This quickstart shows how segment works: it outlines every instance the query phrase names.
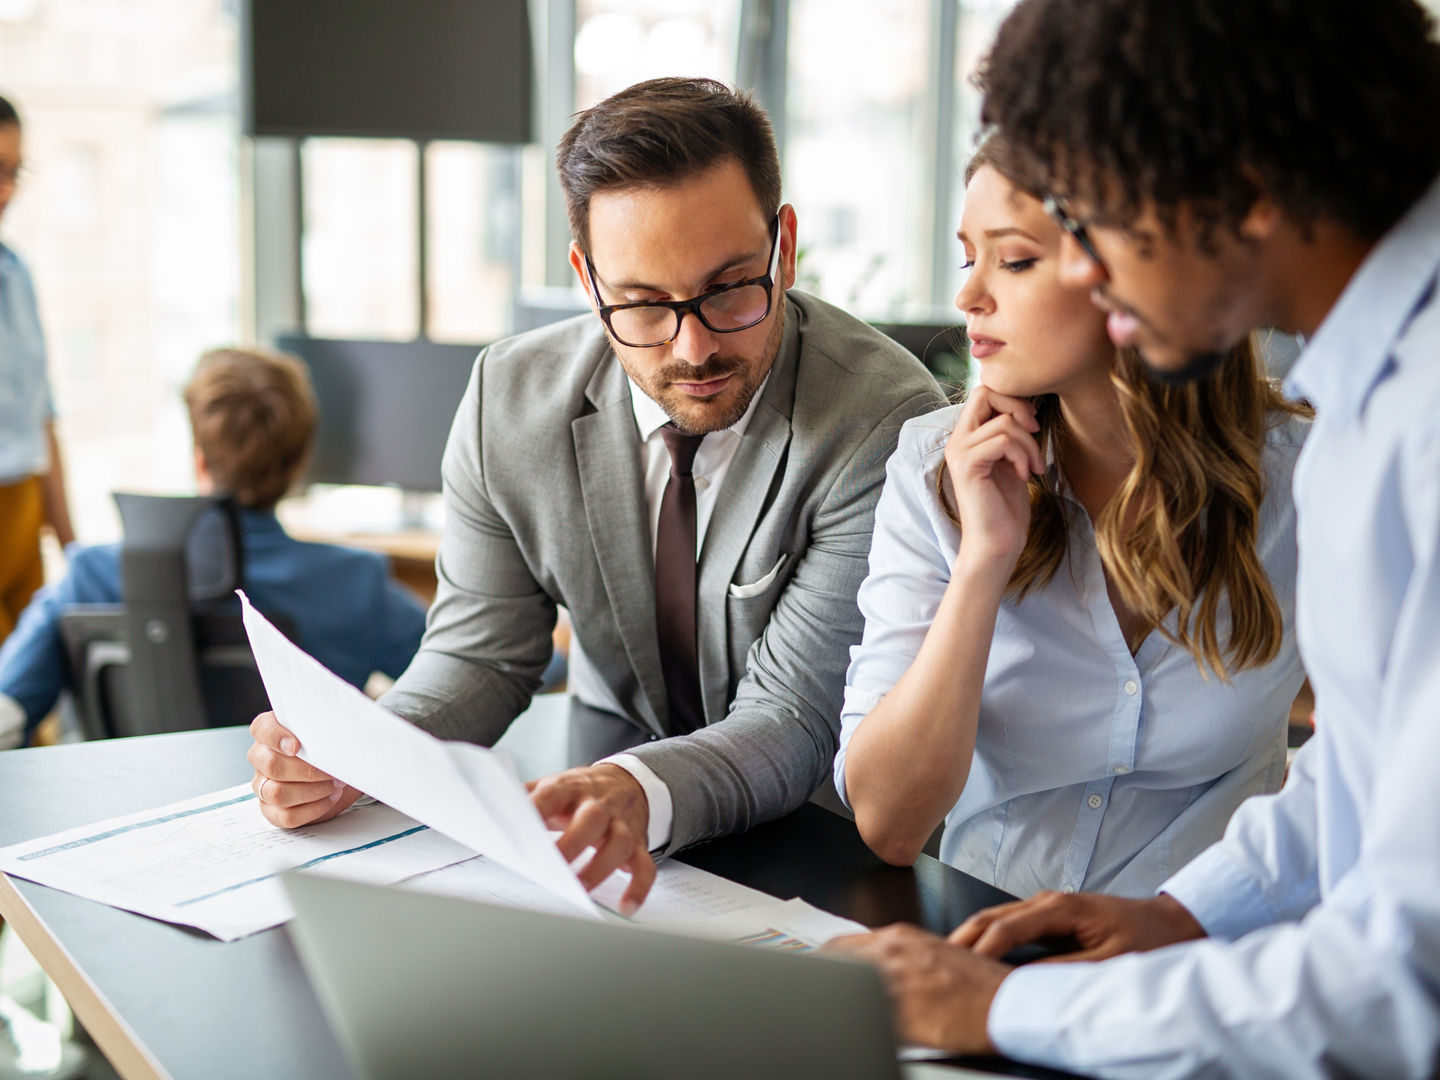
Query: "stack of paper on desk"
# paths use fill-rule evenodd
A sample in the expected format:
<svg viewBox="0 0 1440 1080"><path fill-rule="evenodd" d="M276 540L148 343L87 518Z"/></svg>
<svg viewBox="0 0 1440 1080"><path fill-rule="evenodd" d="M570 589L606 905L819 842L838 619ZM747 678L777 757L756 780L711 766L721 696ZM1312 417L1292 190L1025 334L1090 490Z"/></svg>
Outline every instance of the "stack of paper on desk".
<svg viewBox="0 0 1440 1080"><path fill-rule="evenodd" d="M287 832L266 823L247 785L0 850L0 870L141 914L197 927L227 941L286 921L293 915L276 878L286 869L308 868L385 884L420 875L416 887L589 918L606 918L560 853L506 756L471 744L441 741L387 712L291 643L241 596L244 618L259 669L278 719L300 740L300 757L379 801L352 809L332 821ZM713 936L757 939L773 946L803 947L861 927L797 901L786 902L688 866L666 864L635 922ZM626 881L616 874L595 893L603 905L617 906Z"/></svg>
<svg viewBox="0 0 1440 1080"><path fill-rule="evenodd" d="M274 828L263 817L248 784L68 831L0 850L0 869L17 876L117 907L203 930L222 940L231 940L285 922L294 915L278 876L287 869L322 866L344 876L384 885L474 856L469 849L380 803L358 808L322 825L287 831Z"/></svg>
<svg viewBox="0 0 1440 1080"><path fill-rule="evenodd" d="M773 949L806 950L842 934L864 932L865 926L818 909L799 898L783 902L759 891L681 862L665 861L657 867L657 878L643 907L627 920L615 914L629 878L617 872L591 894L613 920L719 941L737 941ZM402 887L451 896L561 914L569 914L554 897L497 864L480 857L412 877Z"/></svg>

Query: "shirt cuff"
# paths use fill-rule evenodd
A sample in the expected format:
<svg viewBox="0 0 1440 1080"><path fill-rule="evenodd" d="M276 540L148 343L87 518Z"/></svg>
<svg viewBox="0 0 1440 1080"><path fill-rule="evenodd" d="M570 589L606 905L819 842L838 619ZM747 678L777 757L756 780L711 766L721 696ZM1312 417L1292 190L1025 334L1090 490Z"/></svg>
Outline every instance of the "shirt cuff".
<svg viewBox="0 0 1440 1080"><path fill-rule="evenodd" d="M1015 1060L1062 1067L1056 1019L1061 1015L1072 996L1071 987L1094 965L1086 963L1062 963L1058 964L1034 964L1016 969L1003 980L992 1002L987 1021L987 1033L991 1042L1001 1054Z"/></svg>
<svg viewBox="0 0 1440 1080"><path fill-rule="evenodd" d="M667 785L647 766L637 757L631 754L621 753L602 759L595 764L613 764L627 771L641 786L646 796L648 807L647 848L652 853L662 851L669 845L673 829L673 806L671 794Z"/></svg>
<svg viewBox="0 0 1440 1080"><path fill-rule="evenodd" d="M24 744L26 736L27 716L22 706L15 699L0 693L0 750L16 749Z"/></svg>
<svg viewBox="0 0 1440 1080"><path fill-rule="evenodd" d="M1279 921L1279 916L1266 901L1255 877L1227 852L1223 840L1202 853L1161 885L1157 892L1168 894L1185 907L1210 937L1225 940L1236 940L1255 929Z"/></svg>

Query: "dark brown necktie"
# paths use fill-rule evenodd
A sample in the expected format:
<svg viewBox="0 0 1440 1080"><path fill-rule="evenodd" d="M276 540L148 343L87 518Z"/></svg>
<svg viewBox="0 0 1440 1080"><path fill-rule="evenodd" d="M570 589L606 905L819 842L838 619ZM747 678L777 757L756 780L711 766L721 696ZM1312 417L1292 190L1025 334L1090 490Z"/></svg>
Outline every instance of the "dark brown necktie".
<svg viewBox="0 0 1440 1080"><path fill-rule="evenodd" d="M695 486L692 473L693 461L704 435L686 434L670 423L660 429L671 458L669 478L661 501L655 553L656 622L660 656L673 730L680 733L696 730L705 723L698 674L696 623L696 572L697 526Z"/></svg>

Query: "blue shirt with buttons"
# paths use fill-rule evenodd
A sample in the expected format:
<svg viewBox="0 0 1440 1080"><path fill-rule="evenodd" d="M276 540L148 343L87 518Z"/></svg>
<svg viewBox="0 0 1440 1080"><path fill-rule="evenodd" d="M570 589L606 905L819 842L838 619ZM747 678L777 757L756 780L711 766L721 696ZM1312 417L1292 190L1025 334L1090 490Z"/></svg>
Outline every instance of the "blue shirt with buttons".
<svg viewBox="0 0 1440 1080"><path fill-rule="evenodd" d="M0 243L0 484L12 483L29 476L44 474L48 469L48 448L45 425L55 414L46 368L46 353L33 283L24 262L8 247Z"/></svg>
<svg viewBox="0 0 1440 1080"><path fill-rule="evenodd" d="M1296 550L1291 475L1308 425L1291 418L1272 427L1263 457L1266 491L1258 529L1258 550L1283 618L1283 641L1274 661L1233 675L1228 684L1198 669L1193 655L1153 631L1132 657L1109 598L1091 523L1081 504L1071 499L1071 531L1065 558L1052 580L1018 603L1008 597L999 609L983 688L975 751L965 791L947 816L940 851L943 861L1022 897L1043 889L1149 896L1160 883L1221 836L1232 813L1249 794L1278 789L1284 776L1288 709L1304 679L1294 636ZM961 534L935 495L938 472L959 405L908 421L901 433L877 510L869 573L858 594L866 629L848 670L835 781L843 799L846 748L854 730L913 662L947 587Z"/></svg>

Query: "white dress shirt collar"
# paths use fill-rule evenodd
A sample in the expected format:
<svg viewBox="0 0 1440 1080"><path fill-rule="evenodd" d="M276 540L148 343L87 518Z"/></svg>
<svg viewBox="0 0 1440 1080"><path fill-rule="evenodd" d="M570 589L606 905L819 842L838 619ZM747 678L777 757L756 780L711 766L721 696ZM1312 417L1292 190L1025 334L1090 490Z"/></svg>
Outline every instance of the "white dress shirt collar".
<svg viewBox="0 0 1440 1080"><path fill-rule="evenodd" d="M1440 260L1440 178L1374 247L1357 270L1309 342L1286 382L1287 394L1308 399L1322 415L1335 420L1356 420L1374 387L1394 359L1391 349L1436 282L1436 267Z"/></svg>

